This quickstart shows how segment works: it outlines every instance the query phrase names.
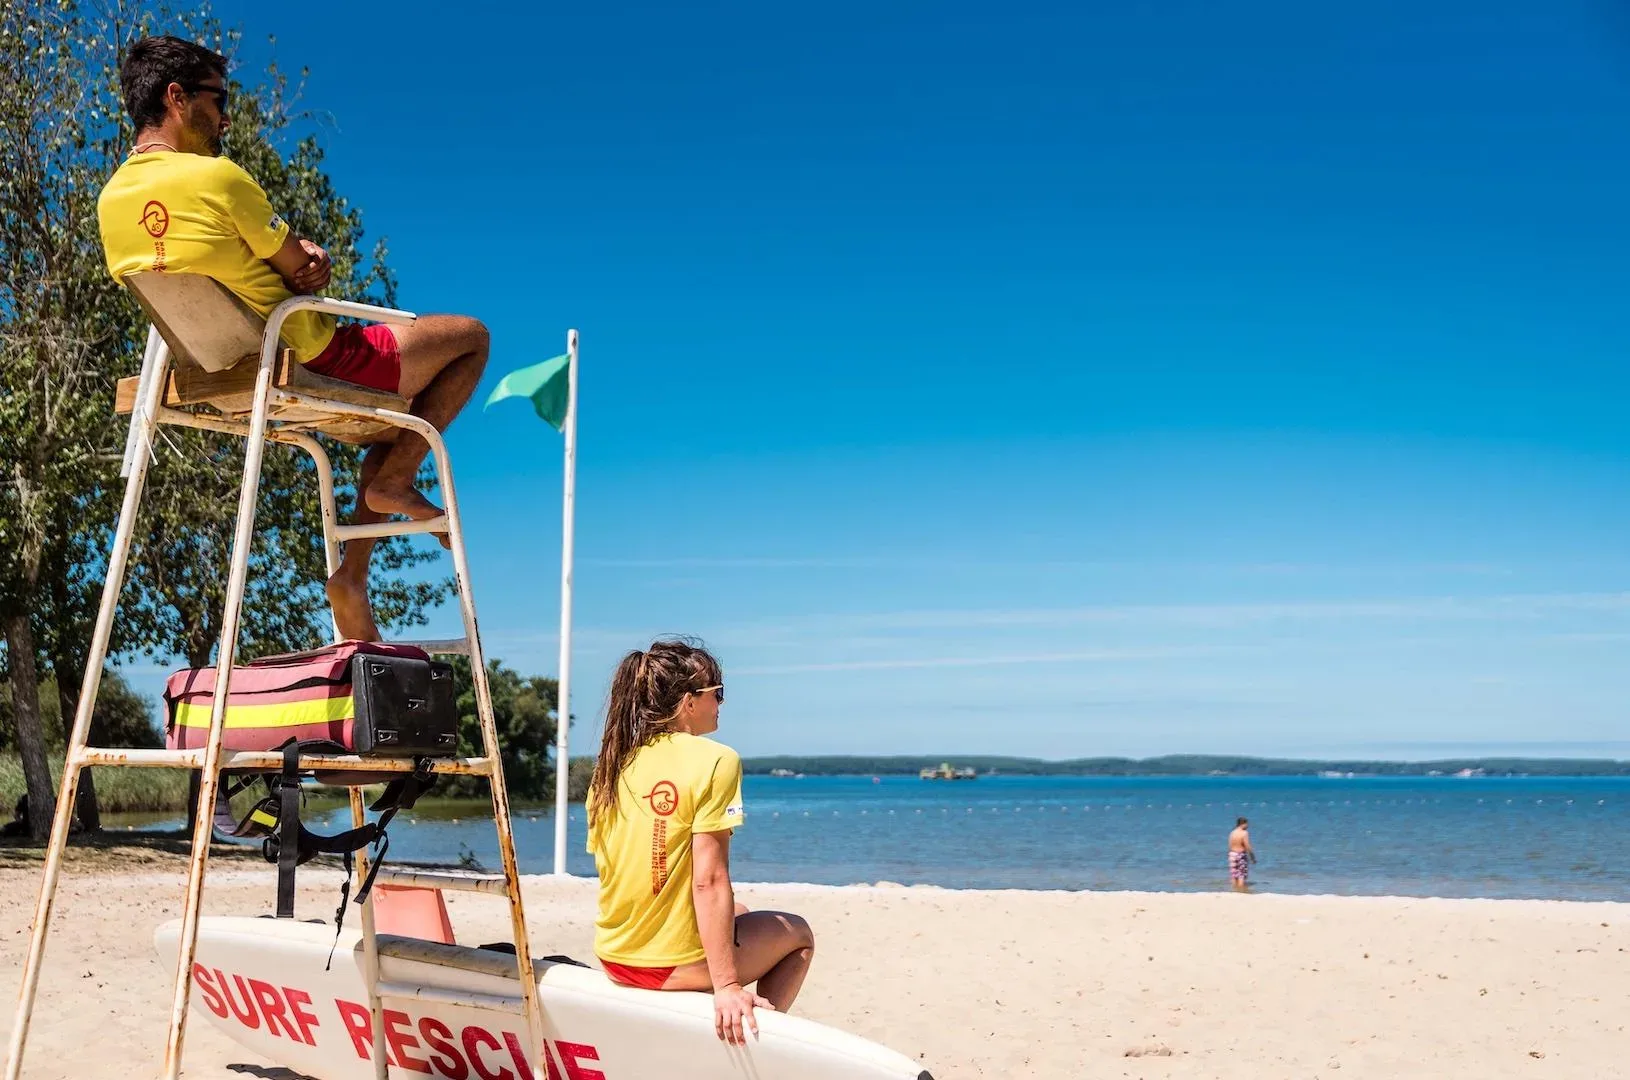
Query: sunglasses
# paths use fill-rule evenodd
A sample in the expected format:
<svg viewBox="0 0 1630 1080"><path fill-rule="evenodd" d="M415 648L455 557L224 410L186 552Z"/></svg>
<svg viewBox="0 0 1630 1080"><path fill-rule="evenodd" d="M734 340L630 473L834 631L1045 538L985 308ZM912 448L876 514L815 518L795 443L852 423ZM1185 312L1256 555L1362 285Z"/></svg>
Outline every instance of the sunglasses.
<svg viewBox="0 0 1630 1080"><path fill-rule="evenodd" d="M195 95L199 93L209 93L216 96L219 110L223 114L227 112L230 104L230 92L221 87L202 84L182 84L184 90Z"/></svg>
<svg viewBox="0 0 1630 1080"><path fill-rule="evenodd" d="M722 704L725 699L723 684L713 685L690 691L689 693L698 695L713 692L717 703Z"/></svg>

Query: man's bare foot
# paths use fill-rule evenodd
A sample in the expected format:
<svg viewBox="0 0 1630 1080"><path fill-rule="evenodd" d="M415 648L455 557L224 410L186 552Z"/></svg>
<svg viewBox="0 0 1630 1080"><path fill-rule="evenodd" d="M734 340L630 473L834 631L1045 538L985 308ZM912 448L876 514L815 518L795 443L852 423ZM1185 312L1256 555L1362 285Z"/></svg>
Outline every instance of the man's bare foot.
<svg viewBox="0 0 1630 1080"><path fill-rule="evenodd" d="M430 501L414 488L410 486L402 489L388 489L374 483L365 490L363 498L368 509L376 513L405 516L416 521L428 520L443 515L443 510ZM450 548L450 540L446 532L434 534L444 548Z"/></svg>
<svg viewBox="0 0 1630 1080"><path fill-rule="evenodd" d="M366 584L356 582L343 569L328 578L326 590L335 618L336 626L342 638L369 641L380 641L380 634L372 614L367 594Z"/></svg>
<svg viewBox="0 0 1630 1080"><path fill-rule="evenodd" d="M391 489L374 482L365 489L364 498L367 508L377 513L405 516L416 521L427 520L441 515L443 511L410 485Z"/></svg>

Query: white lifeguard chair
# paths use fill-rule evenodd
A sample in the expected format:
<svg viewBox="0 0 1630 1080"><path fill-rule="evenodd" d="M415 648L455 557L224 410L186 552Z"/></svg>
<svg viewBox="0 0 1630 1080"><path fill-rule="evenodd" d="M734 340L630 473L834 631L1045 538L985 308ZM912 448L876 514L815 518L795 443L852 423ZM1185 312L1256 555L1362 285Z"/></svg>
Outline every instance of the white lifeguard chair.
<svg viewBox="0 0 1630 1080"><path fill-rule="evenodd" d="M380 870L377 881L505 896L509 905L524 1017L539 1055L531 1064L535 1080L546 1077L540 998L526 928L505 783L452 474L444 440L431 424L409 413L403 398L308 373L280 343L280 328L295 311L314 311L375 322L410 324L417 318L410 312L314 296L296 296L280 304L264 322L215 280L194 274L143 272L125 280L152 322L140 376L119 381L117 410L133 414L125 459L126 487L66 757L6 1064L5 1080L19 1080L64 849L68 837L80 771L88 765L200 769L199 813L193 834L163 1078L177 1080L180 1073L215 802L222 769L275 771L283 761L281 752L222 752L224 715L236 651L263 454L268 440L304 449L316 461L328 571L337 570L342 540L444 531L448 535L466 636L458 640L411 642L431 653L469 656L482 738L480 757L433 760L433 772L483 776L489 780L501 861L501 874ZM146 750L88 747L88 732L134 532L154 436L161 423L245 436L247 445L216 670L215 695L207 744L202 749ZM369 442L392 427L417 433L428 441L447 510L432 521L339 525L330 461L315 432L350 442ZM372 895L362 909L363 961L373 1021L373 1061L376 1077L385 1080L388 1068L383 1007L393 988L380 982ZM357 770L382 773L413 771L413 759L305 754L300 769ZM365 821L362 791L350 788L353 824Z"/></svg>

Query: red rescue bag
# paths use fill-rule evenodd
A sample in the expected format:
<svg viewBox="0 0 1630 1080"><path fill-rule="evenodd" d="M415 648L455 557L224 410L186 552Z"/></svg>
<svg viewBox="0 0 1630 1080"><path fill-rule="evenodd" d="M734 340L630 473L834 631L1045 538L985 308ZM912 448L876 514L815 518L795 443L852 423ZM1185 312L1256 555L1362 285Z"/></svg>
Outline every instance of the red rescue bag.
<svg viewBox="0 0 1630 1080"><path fill-rule="evenodd" d="M276 750L289 742L326 741L353 753L372 756L451 757L456 751L458 724L451 666L412 646L347 640L321 649L262 658L234 668L230 680L222 746L227 751ZM213 706L216 670L212 667L180 670L168 679L164 694L167 711L167 745L172 749L198 748L206 744Z"/></svg>

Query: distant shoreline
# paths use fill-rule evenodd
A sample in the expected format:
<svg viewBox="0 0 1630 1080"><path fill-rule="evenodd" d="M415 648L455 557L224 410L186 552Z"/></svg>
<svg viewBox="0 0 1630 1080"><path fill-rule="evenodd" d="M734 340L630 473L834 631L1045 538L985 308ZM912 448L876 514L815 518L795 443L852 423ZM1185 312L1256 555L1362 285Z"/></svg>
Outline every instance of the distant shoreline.
<svg viewBox="0 0 1630 1080"><path fill-rule="evenodd" d="M1309 760L1201 755L1175 755L1142 759L1118 758L1089 758L1060 760L982 755L862 756L778 756L743 758L743 771L749 775L863 776L906 775L916 777L922 769L948 764L956 768L972 768L979 775L1136 778L1184 777L1253 778L1293 777L1347 779L1404 777L1462 779L1570 777L1587 778L1630 777L1630 761L1603 759L1532 758L1461 758L1426 761Z"/></svg>

